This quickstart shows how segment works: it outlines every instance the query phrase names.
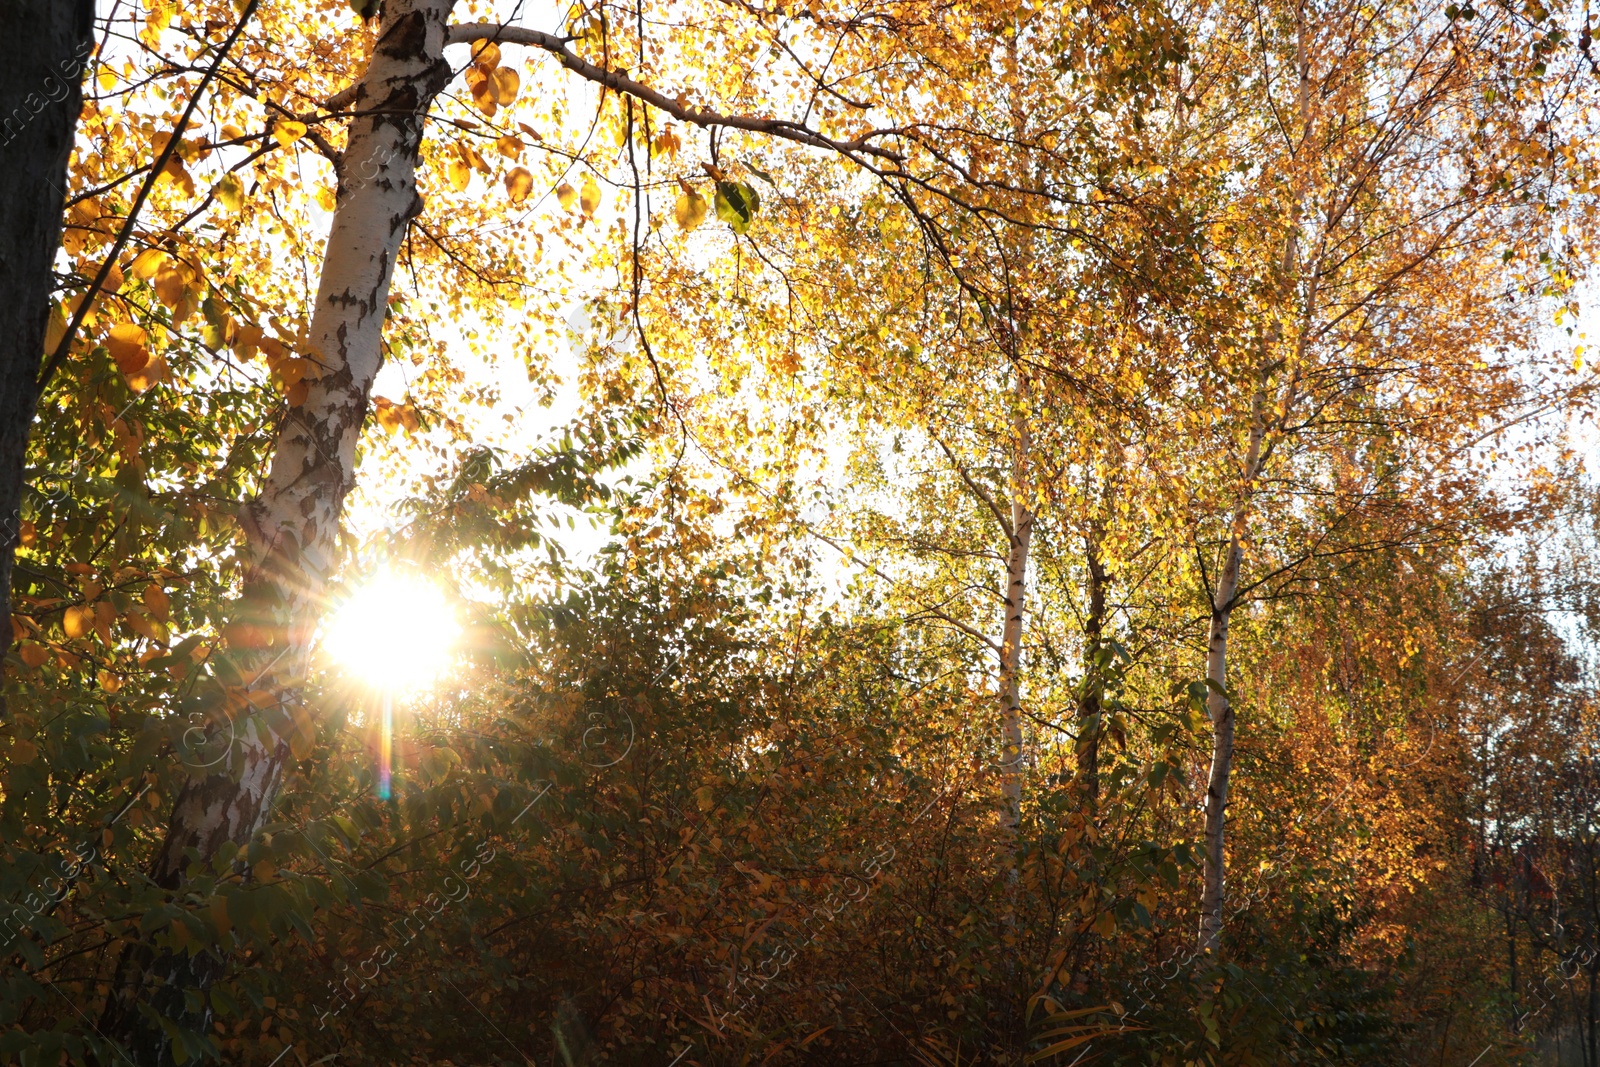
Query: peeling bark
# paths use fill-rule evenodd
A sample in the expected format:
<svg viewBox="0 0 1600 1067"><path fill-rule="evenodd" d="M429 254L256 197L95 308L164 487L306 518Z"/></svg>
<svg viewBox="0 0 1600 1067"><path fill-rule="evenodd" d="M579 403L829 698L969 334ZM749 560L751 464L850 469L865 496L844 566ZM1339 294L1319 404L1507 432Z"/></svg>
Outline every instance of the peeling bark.
<svg viewBox="0 0 1600 1067"><path fill-rule="evenodd" d="M320 365L301 406L292 408L279 430L270 469L261 492L240 511L251 554L242 597L228 631L230 647L249 649L256 658L254 687L275 694L278 709L296 705L327 578L334 565L344 498L354 484L356 448L382 355L381 342L395 262L408 225L423 210L416 179L425 114L452 74L443 57L453 0L386 0L375 49L363 74L348 94L352 120L311 323L312 350L302 354ZM175 800L165 839L148 875L157 886L177 892L186 881L186 850L193 848L207 862L227 843L246 846L271 814L290 756L289 741L258 719L248 723L232 760L220 772L187 781ZM206 1031L210 1014L203 995L225 964L214 956L154 955L146 946L133 946L123 955L101 1030L127 1045L139 1067L154 1067L170 1058L170 1041L137 1013L140 999L188 1029ZM201 993L199 1009L186 1001L194 990Z"/></svg>

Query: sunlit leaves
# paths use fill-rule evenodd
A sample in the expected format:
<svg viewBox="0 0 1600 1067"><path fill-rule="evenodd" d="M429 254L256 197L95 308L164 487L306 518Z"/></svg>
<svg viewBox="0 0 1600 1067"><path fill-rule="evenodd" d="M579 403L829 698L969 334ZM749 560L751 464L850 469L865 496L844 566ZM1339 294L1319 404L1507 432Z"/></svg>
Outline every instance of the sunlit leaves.
<svg viewBox="0 0 1600 1067"><path fill-rule="evenodd" d="M493 41L475 43L471 64L465 73L465 78L474 106L486 116L493 117L498 107L508 106L516 100L520 87L520 78L515 70L499 66L501 59L500 49Z"/></svg>
<svg viewBox="0 0 1600 1067"><path fill-rule="evenodd" d="M420 419L414 406L409 403L397 403L380 396L374 396L372 400L374 417L380 426L388 433L393 434L403 429L408 433L416 433L420 427Z"/></svg>

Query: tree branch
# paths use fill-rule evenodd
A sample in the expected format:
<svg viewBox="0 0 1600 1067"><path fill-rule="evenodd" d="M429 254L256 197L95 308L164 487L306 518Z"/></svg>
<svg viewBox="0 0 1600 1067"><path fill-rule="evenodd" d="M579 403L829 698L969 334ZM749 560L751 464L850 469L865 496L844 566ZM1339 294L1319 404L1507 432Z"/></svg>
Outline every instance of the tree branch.
<svg viewBox="0 0 1600 1067"><path fill-rule="evenodd" d="M603 68L571 52L566 38L536 30L489 23L450 25L446 44L464 44L486 39L538 48L551 54L566 68L582 77L653 106L685 122L705 128L724 127L771 135L806 145L848 154L857 153L872 156L897 164L904 163L903 154L870 143L871 139L895 135L903 131L892 128L871 131L851 141L839 141L801 124L785 120L739 115L727 115L694 107L679 99L674 99L617 71Z"/></svg>

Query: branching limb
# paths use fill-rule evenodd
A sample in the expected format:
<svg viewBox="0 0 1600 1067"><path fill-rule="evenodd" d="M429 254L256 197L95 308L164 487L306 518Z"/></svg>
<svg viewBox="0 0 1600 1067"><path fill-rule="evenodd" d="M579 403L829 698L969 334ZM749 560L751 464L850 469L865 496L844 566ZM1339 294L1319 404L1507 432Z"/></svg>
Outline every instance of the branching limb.
<svg viewBox="0 0 1600 1067"><path fill-rule="evenodd" d="M785 120L741 115L726 115L692 106L680 99L675 99L620 72L595 65L572 52L567 38L531 29L488 23L451 25L447 44L464 44L486 39L538 48L552 55L567 69L588 80L639 100L688 123L705 128L723 127L770 135L813 147L849 154L863 154L898 164L905 160L902 154L873 143L875 139L898 135L904 131L894 128L875 130L847 142L831 138L807 126Z"/></svg>

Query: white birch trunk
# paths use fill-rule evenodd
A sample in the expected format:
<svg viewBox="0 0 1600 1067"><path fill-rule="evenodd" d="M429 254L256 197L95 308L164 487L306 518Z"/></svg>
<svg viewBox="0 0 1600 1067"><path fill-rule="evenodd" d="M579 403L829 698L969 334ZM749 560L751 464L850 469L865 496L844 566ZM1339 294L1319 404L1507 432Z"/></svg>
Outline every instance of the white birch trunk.
<svg viewBox="0 0 1600 1067"><path fill-rule="evenodd" d="M422 209L416 177L425 114L452 74L443 58L447 20L456 0L386 0L373 55L358 83L340 97L357 116L352 120L341 168L341 188L329 235L310 327L314 352L300 353L322 364L301 406L290 409L279 432L268 476L259 495L240 512L251 554L242 603L229 630L230 645L252 649L258 660L253 688L275 694L279 709L296 705L327 576L332 569L344 498L354 484L356 447L381 359L381 339L395 262L409 223ZM232 757L216 774L189 780L177 795L165 839L149 874L160 887L177 890L185 880L185 851L193 847L206 862L226 843L245 846L269 817L291 752L287 739L257 719L246 724ZM127 1043L141 1064L158 1062L167 1054L165 1037L139 1018L133 1002L137 985L155 985L151 1005L169 1018L202 1030L206 1020L184 1007L184 989L206 987L221 969L221 961L209 957L152 959L135 947L124 956L106 1013L106 1033Z"/></svg>
<svg viewBox="0 0 1600 1067"><path fill-rule="evenodd" d="M1268 402L1268 376L1264 362L1271 345L1263 345L1263 370L1254 393L1249 438L1241 475L1240 495L1232 513L1227 554L1213 595L1207 654L1206 679L1208 684L1207 711L1213 725L1213 746L1204 813L1204 856L1199 943L1200 951L1215 954L1219 951L1225 904L1225 835L1226 813L1234 745L1234 711L1226 693L1229 625L1238 595L1253 487L1261 471Z"/></svg>
<svg viewBox="0 0 1600 1067"><path fill-rule="evenodd" d="M1020 829L1023 770L1023 736L1020 693L1020 677L1026 604L1026 582L1034 516L1027 503L1030 489L1031 436L1028 425L1026 377L1020 374L1017 389L1018 410L1013 417L1014 443L1009 540L1005 580L1004 615L999 661L999 696L1003 745L1001 826L1013 845Z"/></svg>

